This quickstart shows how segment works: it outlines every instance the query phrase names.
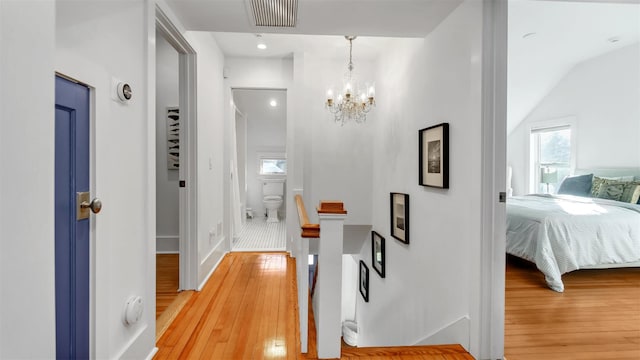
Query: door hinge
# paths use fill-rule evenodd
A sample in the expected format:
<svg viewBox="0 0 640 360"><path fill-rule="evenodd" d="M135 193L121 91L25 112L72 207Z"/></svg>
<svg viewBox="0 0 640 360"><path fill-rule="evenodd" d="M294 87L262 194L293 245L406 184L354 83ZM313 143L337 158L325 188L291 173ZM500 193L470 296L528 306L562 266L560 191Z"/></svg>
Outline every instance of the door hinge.
<svg viewBox="0 0 640 360"><path fill-rule="evenodd" d="M183 188L186 187L186 181L184 180L180 180L179 183L179 187Z"/></svg>
<svg viewBox="0 0 640 360"><path fill-rule="evenodd" d="M506 201L507 195L506 197L506 192L500 192L499 195L499 202L501 203L505 203Z"/></svg>

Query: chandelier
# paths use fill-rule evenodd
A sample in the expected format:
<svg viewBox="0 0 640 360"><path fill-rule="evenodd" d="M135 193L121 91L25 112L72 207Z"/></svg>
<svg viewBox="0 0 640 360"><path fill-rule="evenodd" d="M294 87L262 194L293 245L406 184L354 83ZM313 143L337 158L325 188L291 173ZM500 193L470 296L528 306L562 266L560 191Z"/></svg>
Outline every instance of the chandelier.
<svg viewBox="0 0 640 360"><path fill-rule="evenodd" d="M351 120L357 123L362 123L366 121L366 115L375 104L375 87L374 83L367 83L361 88L353 74L354 66L352 60L352 43L356 36L344 36L349 42L349 62L347 67L348 71L344 75L342 91L336 95L331 87L327 92L325 107L334 115L334 120L342 125Z"/></svg>

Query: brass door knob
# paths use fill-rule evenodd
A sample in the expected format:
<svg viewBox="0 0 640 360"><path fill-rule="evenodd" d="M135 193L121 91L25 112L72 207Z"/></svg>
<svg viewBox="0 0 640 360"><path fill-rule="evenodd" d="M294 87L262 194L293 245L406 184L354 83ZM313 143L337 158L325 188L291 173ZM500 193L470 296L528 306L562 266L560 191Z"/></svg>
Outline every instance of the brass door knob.
<svg viewBox="0 0 640 360"><path fill-rule="evenodd" d="M81 208L89 208L95 214L99 213L100 212L102 207L102 203L100 199L99 198L95 198L90 202L84 201L80 204Z"/></svg>

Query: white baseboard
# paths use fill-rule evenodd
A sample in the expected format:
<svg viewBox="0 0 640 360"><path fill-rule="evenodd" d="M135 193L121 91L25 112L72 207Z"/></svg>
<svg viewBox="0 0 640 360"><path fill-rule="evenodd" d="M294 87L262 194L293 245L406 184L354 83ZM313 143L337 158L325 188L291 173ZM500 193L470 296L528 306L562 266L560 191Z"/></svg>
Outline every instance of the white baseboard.
<svg viewBox="0 0 640 360"><path fill-rule="evenodd" d="M155 347L150 349L150 345L155 345L155 326L151 326L147 323L139 325L139 329L130 329L135 332L130 337L126 344L122 348L119 352L119 354L109 358L118 359L151 359L157 350ZM132 325L137 326L138 324Z"/></svg>
<svg viewBox="0 0 640 360"><path fill-rule="evenodd" d="M464 316L459 319L445 326L438 330L433 332L415 343L414 346L427 345L458 344L464 347L468 352L470 345L470 320L468 316Z"/></svg>
<svg viewBox="0 0 640 360"><path fill-rule="evenodd" d="M175 235L160 235L156 237L156 253L164 254L171 253L179 253L179 236Z"/></svg>
<svg viewBox="0 0 640 360"><path fill-rule="evenodd" d="M227 252L223 249L225 244L224 243L226 237L222 236L220 240L203 260L200 264L199 274L203 271L207 271L205 268L208 262L214 262L207 274L200 283L196 291L201 291L204 286L224 257ZM215 259L215 254L219 255L217 259Z"/></svg>
<svg viewBox="0 0 640 360"><path fill-rule="evenodd" d="M147 357L146 356L146 360L152 360L155 355L159 350L159 348L158 347L154 347Z"/></svg>

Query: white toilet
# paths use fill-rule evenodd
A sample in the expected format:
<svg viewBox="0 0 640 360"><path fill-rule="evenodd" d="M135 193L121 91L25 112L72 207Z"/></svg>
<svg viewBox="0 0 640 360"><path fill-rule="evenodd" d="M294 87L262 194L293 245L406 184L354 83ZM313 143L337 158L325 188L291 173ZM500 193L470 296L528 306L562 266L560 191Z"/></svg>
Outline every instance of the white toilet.
<svg viewBox="0 0 640 360"><path fill-rule="evenodd" d="M262 193L263 197L263 203L267 211L267 222L279 222L278 214L278 210L283 203L284 185L285 179L263 179Z"/></svg>

